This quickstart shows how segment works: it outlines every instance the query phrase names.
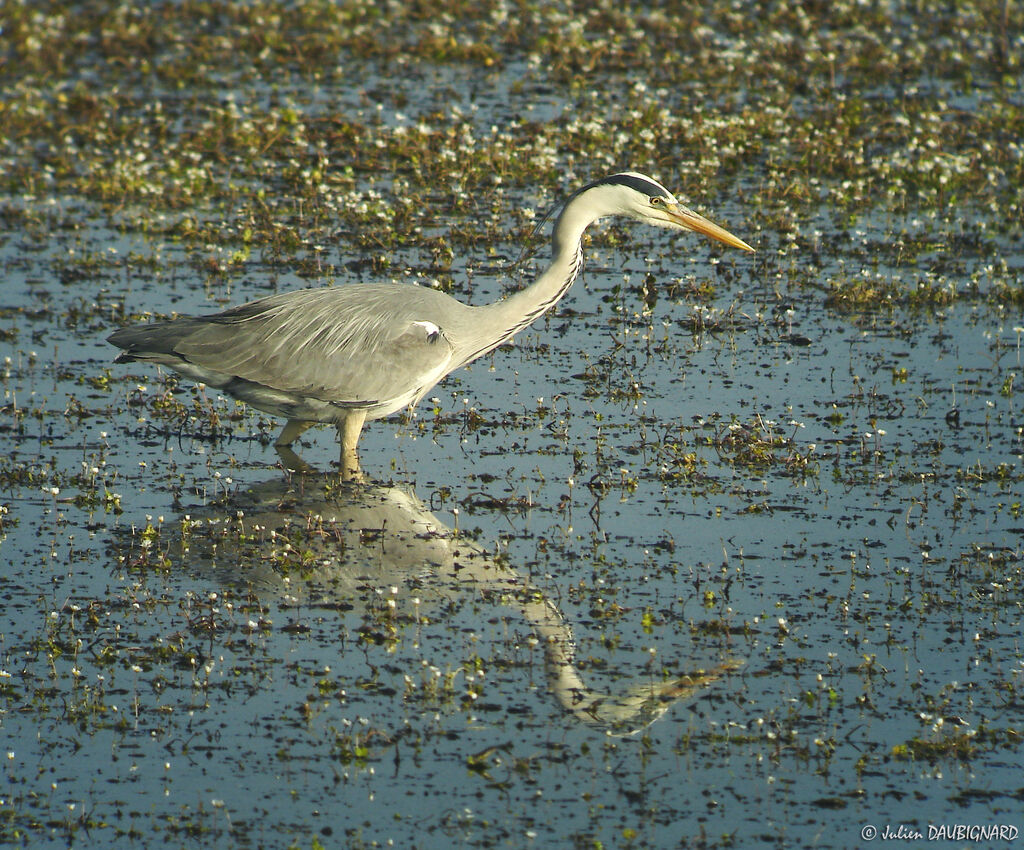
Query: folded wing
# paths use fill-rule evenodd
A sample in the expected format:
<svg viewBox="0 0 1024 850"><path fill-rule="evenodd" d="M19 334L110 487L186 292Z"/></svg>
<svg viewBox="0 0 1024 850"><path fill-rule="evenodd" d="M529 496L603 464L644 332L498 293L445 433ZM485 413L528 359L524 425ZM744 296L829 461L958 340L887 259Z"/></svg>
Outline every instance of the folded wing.
<svg viewBox="0 0 1024 850"><path fill-rule="evenodd" d="M110 341L126 349L127 357L157 360L173 367L175 358L192 368L183 371L238 378L283 392L346 406L382 406L395 401L394 409L414 401L449 371L453 351L431 298L440 294L414 287L365 285L292 292L270 297L206 317L189 318L119 331Z"/></svg>

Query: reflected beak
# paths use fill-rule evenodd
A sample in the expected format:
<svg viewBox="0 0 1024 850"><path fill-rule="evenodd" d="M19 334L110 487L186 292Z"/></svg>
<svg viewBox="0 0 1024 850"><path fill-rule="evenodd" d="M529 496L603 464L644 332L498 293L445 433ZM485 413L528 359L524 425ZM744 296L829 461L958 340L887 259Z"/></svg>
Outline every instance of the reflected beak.
<svg viewBox="0 0 1024 850"><path fill-rule="evenodd" d="M702 234L726 244L750 252L756 251L752 247L731 233L700 215L678 204L675 208L668 208L669 215L674 222L687 229Z"/></svg>

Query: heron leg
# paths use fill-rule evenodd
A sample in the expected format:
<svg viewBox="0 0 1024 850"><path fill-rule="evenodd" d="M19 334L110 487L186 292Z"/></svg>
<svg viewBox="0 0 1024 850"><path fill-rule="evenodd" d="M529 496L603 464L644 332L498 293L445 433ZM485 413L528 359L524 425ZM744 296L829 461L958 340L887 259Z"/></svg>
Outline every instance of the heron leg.
<svg viewBox="0 0 1024 850"><path fill-rule="evenodd" d="M314 422L294 419L289 419L275 443L275 447L290 446L297 438L314 424Z"/></svg>
<svg viewBox="0 0 1024 850"><path fill-rule="evenodd" d="M291 449L291 444L304 432L315 423L301 420L289 419L275 443L275 448L285 468L293 472L304 473L315 471L313 467L305 461Z"/></svg>
<svg viewBox="0 0 1024 850"><path fill-rule="evenodd" d="M338 424L338 429L341 446L340 463L342 480L363 481L363 476L359 466L357 444L365 418L365 410L350 410L342 422Z"/></svg>

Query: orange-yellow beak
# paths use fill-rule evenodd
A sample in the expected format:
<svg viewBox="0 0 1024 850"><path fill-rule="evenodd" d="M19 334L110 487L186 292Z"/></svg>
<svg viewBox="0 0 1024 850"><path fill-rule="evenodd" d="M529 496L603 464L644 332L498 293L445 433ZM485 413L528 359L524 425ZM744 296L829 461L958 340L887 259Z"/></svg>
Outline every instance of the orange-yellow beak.
<svg viewBox="0 0 1024 850"><path fill-rule="evenodd" d="M674 208L668 206L667 211L674 222L687 229L702 234L726 244L750 252L756 251L745 242L721 227L689 209L677 204Z"/></svg>

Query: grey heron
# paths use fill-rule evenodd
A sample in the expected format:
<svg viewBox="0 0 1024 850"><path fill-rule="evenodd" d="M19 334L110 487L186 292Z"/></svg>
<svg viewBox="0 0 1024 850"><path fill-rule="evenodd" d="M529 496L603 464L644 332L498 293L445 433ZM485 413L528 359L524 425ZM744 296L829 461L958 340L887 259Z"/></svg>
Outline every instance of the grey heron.
<svg viewBox="0 0 1024 850"><path fill-rule="evenodd" d="M211 315L191 316L122 328L107 339L122 350L114 362L144 361L164 365L189 378L218 389L261 410L288 420L275 445L286 464L299 460L289 446L315 422L336 425L341 441L341 474L344 479L361 479L356 445L364 423L415 405L446 375L497 348L533 322L566 294L583 265L582 236L588 227L603 216L625 216L656 226L700 233L734 247L753 252L747 243L682 204L660 183L636 172L622 172L597 180L576 191L565 202L552 230L552 263L530 286L494 304L469 306L439 291L410 284L364 284L283 292Z"/></svg>

